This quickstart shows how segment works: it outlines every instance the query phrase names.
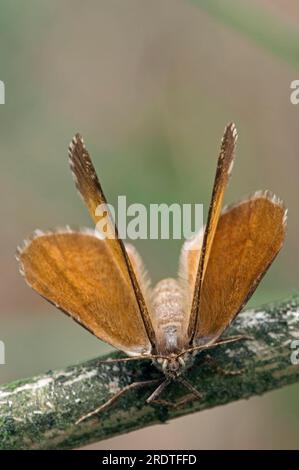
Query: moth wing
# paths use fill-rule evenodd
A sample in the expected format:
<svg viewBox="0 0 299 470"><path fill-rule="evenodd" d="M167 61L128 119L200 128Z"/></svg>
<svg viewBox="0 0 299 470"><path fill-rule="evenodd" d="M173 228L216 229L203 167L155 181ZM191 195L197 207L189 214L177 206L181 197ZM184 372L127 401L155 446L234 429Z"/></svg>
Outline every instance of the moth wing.
<svg viewBox="0 0 299 470"><path fill-rule="evenodd" d="M229 325L251 296L282 246L285 237L286 221L286 211L281 202L273 195L267 191L256 193L248 199L230 207L223 211L218 223L202 285L199 314L195 330L194 341L196 345L215 341Z"/></svg>
<svg viewBox="0 0 299 470"><path fill-rule="evenodd" d="M151 319L152 317L152 293L151 280L148 272L145 267L143 260L136 248L132 244L126 243L125 248L136 277L136 279L139 285L146 304L148 308L151 313Z"/></svg>
<svg viewBox="0 0 299 470"><path fill-rule="evenodd" d="M221 212L224 195L233 166L237 136L236 126L232 123L226 126L222 140L220 152L218 160L212 195L207 222L204 232L203 237L198 264L196 270L191 308L188 329L188 336L192 342L195 332L195 326L198 320L201 289L203 280L208 263L219 218ZM196 260L196 255L192 257ZM192 271L195 269L192 266Z"/></svg>
<svg viewBox="0 0 299 470"><path fill-rule="evenodd" d="M189 342L190 338L188 331L193 294L195 289L195 285L196 279L202 247L204 234L204 227L191 239L185 241L182 247L180 256L179 265L178 276L183 295L183 307L185 314L182 320L182 329L186 337L186 341Z"/></svg>
<svg viewBox="0 0 299 470"><path fill-rule="evenodd" d="M185 241L182 247L180 256L178 276L183 286L187 292L189 306L194 292L194 288L199 264L200 256L202 248L203 241L205 228L203 226L192 239Z"/></svg>
<svg viewBox="0 0 299 470"><path fill-rule="evenodd" d="M130 355L145 354L151 352L151 346L132 286L128 279L115 261L105 241L98 238L93 231L75 232L66 230L45 234L38 232L18 253L21 270L28 284L40 294L102 340L123 351Z"/></svg>
<svg viewBox="0 0 299 470"><path fill-rule="evenodd" d="M148 336L153 347L155 344L155 335L149 311L135 273L123 242L119 237L116 225L112 217L104 194L94 167L89 154L86 148L82 137L76 133L69 147L69 161L77 189L87 206L91 216L95 223L98 224L102 218L103 214L106 214L105 221L107 221L107 232L114 236L105 238L105 242L111 258L118 266L134 291L138 305Z"/></svg>

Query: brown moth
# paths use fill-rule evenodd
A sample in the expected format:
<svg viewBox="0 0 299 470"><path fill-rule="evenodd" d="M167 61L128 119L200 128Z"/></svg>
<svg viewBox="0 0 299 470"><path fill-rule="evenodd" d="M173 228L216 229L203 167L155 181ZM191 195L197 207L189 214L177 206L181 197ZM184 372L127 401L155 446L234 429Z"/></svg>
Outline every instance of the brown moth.
<svg viewBox="0 0 299 470"><path fill-rule="evenodd" d="M237 135L234 124L228 124L223 136L206 227L191 240L185 242L182 248L178 278L161 280L154 289L149 288L148 278L140 256L131 245L125 245L117 235L117 230L111 217L108 222L115 231L116 238L98 238L96 231L86 229L74 232L68 228L51 232L37 231L18 251L20 269L28 284L40 294L99 338L125 353L128 357L116 361L149 359L165 374L163 379L132 383L120 391L94 411L81 418L78 422L105 409L119 397L128 390L156 383L158 387L147 399L148 403L172 404L158 398L164 388L176 379L191 392L181 402L201 397L200 393L184 378L184 372L192 366L196 352L219 345L245 339L243 335L222 338L222 335L250 297L282 246L286 227L286 212L281 201L268 191L260 191L241 201L222 210L223 199L233 165ZM95 223L99 220L95 209L106 200L93 165L81 136L77 133L69 147L70 164L77 187Z"/></svg>

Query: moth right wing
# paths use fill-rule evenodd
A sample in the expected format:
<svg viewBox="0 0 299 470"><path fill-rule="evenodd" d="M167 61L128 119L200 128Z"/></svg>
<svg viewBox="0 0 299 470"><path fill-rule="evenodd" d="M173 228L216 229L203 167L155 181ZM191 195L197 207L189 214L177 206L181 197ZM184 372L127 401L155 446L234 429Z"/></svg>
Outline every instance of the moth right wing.
<svg viewBox="0 0 299 470"><path fill-rule="evenodd" d="M107 206L107 202L89 154L82 138L79 134L76 134L71 143L69 149L69 160L71 168L77 188L88 208L91 216L96 224L101 220L102 214L106 212L107 232L116 236L104 239L111 258L118 266L127 282L132 288L135 294L142 319L148 336L153 348L155 345L155 334L150 315L142 290L140 286L123 242L119 237L117 229ZM102 210L98 211L99 205Z"/></svg>
<svg viewBox="0 0 299 470"><path fill-rule="evenodd" d="M192 302L187 334L192 342L195 332L195 328L198 321L199 312L200 298L204 276L207 268L215 234L221 211L224 195L232 169L234 161L237 133L235 125L232 123L226 126L221 145L220 153L218 158L217 167L206 227L202 233L202 239L194 240L200 247L192 246L192 242L184 246L183 251L186 247L195 252L188 255L189 271L192 275Z"/></svg>
<svg viewBox="0 0 299 470"><path fill-rule="evenodd" d="M207 344L214 341L223 333L251 296L281 248L285 237L286 225L286 211L281 201L270 192L266 191L256 193L250 197L225 209L222 213L219 220L202 285L199 314L195 329L194 340L195 345Z"/></svg>
<svg viewBox="0 0 299 470"><path fill-rule="evenodd" d="M21 271L29 285L40 294L99 338L104 341L132 356L151 353L152 348L131 283L123 274L105 241L96 237L94 231L90 230L75 233L67 229L48 233L36 232L33 238L25 243L23 248L19 249L18 254Z"/></svg>

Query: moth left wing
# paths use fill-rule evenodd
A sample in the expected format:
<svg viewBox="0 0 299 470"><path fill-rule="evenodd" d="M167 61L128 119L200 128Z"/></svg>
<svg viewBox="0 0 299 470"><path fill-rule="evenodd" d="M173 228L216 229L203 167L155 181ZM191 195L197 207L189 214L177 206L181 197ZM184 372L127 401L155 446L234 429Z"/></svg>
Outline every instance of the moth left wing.
<svg viewBox="0 0 299 470"><path fill-rule="evenodd" d="M37 231L32 239L26 242L23 248L19 249L18 255L21 271L29 285L42 296L102 340L123 351L130 355L147 354L151 352L151 346L131 283L123 275L118 265L113 258L106 242L98 238L92 230L86 230L79 232L74 232L67 229L46 233Z"/></svg>
<svg viewBox="0 0 299 470"><path fill-rule="evenodd" d="M80 134L76 134L71 143L69 149L69 159L70 165L77 188L88 208L91 216L96 225L101 219L106 212L107 232L114 236L105 239L106 246L110 253L111 257L118 266L129 285L131 285L134 292L147 333L153 348L155 345L155 334L148 308L145 301L144 295L140 286L123 242L119 237L116 225L112 218L108 207L107 202L88 151ZM100 206L102 211L97 211Z"/></svg>
<svg viewBox="0 0 299 470"><path fill-rule="evenodd" d="M285 237L286 221L286 212L281 201L269 192L257 193L247 199L224 210L219 219L202 285L200 299L199 314L195 328L194 345L208 344L216 340L229 325L251 296L282 246Z"/></svg>
<svg viewBox="0 0 299 470"><path fill-rule="evenodd" d="M136 248L131 243L126 243L125 248L136 277L138 283L142 292L146 305L150 312L152 312L152 294L151 279L148 272L145 267L143 260L140 255Z"/></svg>

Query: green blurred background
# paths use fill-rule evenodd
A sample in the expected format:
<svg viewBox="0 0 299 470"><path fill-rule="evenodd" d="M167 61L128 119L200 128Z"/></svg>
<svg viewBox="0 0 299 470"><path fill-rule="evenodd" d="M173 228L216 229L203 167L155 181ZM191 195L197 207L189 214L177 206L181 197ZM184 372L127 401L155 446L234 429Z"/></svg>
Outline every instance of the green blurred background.
<svg viewBox="0 0 299 470"><path fill-rule="evenodd" d="M79 130L85 137L109 200L114 204L119 194L126 194L129 202L194 202L208 204L220 141L225 124L234 119L239 130L238 153L231 184L225 202L231 202L257 189L271 189L284 200L289 209L288 235L285 246L251 301L251 305L282 298L298 291L298 245L299 107L290 103L290 82L299 78L299 6L296 0L223 1L187 0L42 0L0 0L0 78L6 84L6 104L0 106L1 204L1 295L0 338L6 345L6 365L0 365L0 383L71 364L97 355L108 348L29 289L19 275L14 255L15 247L36 228L44 229L66 225L91 225L87 212L75 191L67 160L67 146L74 133ZM299 448L299 385L177 420L165 426L157 426L99 443L96 448ZM155 281L162 277L175 275L181 243L177 241L147 241L136 243Z"/></svg>

